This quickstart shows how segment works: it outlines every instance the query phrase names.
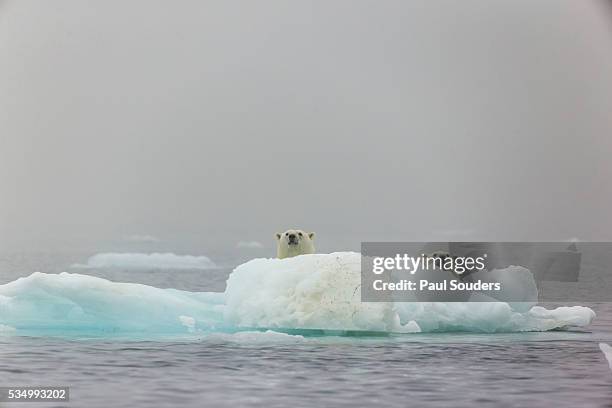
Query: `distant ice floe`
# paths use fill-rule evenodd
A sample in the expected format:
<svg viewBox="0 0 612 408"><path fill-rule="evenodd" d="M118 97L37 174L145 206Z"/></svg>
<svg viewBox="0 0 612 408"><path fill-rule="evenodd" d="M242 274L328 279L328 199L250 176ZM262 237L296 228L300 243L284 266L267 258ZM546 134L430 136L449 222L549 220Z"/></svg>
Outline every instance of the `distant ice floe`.
<svg viewBox="0 0 612 408"><path fill-rule="evenodd" d="M184 335L210 340L242 342L271 341L301 341L301 336L286 336L310 334L314 331L319 335L355 334L368 332L387 333L449 332L454 331L491 333L506 332L542 331L588 326L596 315L592 310L583 306L561 307L550 310L537 306L517 307L505 302L361 302L360 253L340 252L331 254L314 254L285 259L255 259L237 267L230 275L225 293L203 292L199 293L170 289L162 289L141 284L112 282L101 278L77 274L45 274L39 272L0 286L0 326L14 328L16 333L39 335L58 333L62 335L95 333L106 335L145 333L149 336ZM88 262L88 265L117 265L115 254L111 254L112 263L102 255L102 261ZM133 254L127 254L130 260L140 266L143 262L134 262Z"/></svg>
<svg viewBox="0 0 612 408"><path fill-rule="evenodd" d="M601 350L604 354L608 362L610 368L612 371L612 348L609 344L603 343L599 343L599 346Z"/></svg>
<svg viewBox="0 0 612 408"><path fill-rule="evenodd" d="M133 235L129 235L124 237L124 241L128 242L143 243L157 243L161 241L159 238L151 235L143 235L135 234Z"/></svg>
<svg viewBox="0 0 612 408"><path fill-rule="evenodd" d="M248 248L255 249L264 248L263 244L257 241L240 241L236 243L236 248Z"/></svg>
<svg viewBox="0 0 612 408"><path fill-rule="evenodd" d="M88 259L86 264L75 264L70 267L75 268L97 268L101 269L106 268L143 269L212 269L217 267L215 263L209 258L205 256L179 255L172 253L101 253L93 256Z"/></svg>

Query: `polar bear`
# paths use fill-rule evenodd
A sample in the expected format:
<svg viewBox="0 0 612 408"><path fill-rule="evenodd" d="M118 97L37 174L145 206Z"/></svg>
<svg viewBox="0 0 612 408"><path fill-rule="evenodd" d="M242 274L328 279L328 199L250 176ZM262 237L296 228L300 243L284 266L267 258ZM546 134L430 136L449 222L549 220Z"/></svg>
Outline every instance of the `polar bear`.
<svg viewBox="0 0 612 408"><path fill-rule="evenodd" d="M315 232L307 233L301 230L294 229L290 229L282 233L276 233L277 245L277 257L280 259L291 257L304 254L313 254L315 251L313 240Z"/></svg>

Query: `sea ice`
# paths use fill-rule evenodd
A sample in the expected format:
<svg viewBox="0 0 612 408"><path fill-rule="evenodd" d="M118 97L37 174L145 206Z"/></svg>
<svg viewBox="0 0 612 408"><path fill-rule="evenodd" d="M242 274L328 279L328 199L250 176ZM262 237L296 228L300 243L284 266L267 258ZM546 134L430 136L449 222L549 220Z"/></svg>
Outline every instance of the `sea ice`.
<svg viewBox="0 0 612 408"><path fill-rule="evenodd" d="M599 343L599 346L601 350L604 354L608 362L610 368L612 371L612 348L609 344L603 343Z"/></svg>
<svg viewBox="0 0 612 408"><path fill-rule="evenodd" d="M205 256L179 255L172 253L153 253L149 254L143 253L100 253L89 257L86 264L74 264L71 268L96 269L112 268L133 269L210 269L216 268L215 263Z"/></svg>

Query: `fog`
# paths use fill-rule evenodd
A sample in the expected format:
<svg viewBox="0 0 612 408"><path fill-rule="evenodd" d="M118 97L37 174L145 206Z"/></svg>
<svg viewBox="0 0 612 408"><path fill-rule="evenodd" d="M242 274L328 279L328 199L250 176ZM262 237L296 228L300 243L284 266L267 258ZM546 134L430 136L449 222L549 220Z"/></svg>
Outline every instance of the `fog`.
<svg viewBox="0 0 612 408"><path fill-rule="evenodd" d="M0 2L0 245L5 248L46 249L104 246L123 237L144 236L169 247L187 245L202 248L232 246L239 241L256 241L272 246L274 232L294 227L316 231L322 250L337 250L367 240L501 240L612 239L612 30L610 10L605 2L561 0L533 1L258 1L18 1Z"/></svg>

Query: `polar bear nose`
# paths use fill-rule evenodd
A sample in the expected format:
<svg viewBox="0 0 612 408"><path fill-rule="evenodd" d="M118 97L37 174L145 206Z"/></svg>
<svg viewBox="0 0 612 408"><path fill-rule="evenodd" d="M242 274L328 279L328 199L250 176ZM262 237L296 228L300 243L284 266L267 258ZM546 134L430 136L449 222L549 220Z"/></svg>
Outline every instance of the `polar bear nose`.
<svg viewBox="0 0 612 408"><path fill-rule="evenodd" d="M296 238L296 235L294 234L289 234L289 239L292 240Z"/></svg>

